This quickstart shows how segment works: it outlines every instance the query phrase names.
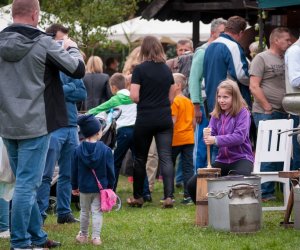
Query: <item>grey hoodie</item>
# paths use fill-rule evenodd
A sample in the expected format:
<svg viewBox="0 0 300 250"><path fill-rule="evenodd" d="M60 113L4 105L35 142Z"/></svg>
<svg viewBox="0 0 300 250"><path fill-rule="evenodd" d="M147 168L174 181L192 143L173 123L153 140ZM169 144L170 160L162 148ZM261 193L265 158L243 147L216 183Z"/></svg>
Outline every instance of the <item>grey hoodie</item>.
<svg viewBox="0 0 300 250"><path fill-rule="evenodd" d="M84 65L79 50L75 48L70 48L67 52L63 49L49 36L37 29L29 25L13 24L0 32L0 136L9 139L25 139L38 137L49 133L54 130L68 125L67 115L62 86L59 75L59 70L74 78L82 78L85 73Z"/></svg>

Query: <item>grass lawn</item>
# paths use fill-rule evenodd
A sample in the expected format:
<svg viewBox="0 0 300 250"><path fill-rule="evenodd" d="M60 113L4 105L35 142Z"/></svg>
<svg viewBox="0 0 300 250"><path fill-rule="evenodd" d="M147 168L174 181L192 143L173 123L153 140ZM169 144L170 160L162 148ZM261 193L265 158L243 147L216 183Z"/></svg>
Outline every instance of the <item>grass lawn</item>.
<svg viewBox="0 0 300 250"><path fill-rule="evenodd" d="M141 208L130 208L125 203L126 198L131 196L131 186L125 177L121 177L120 182L119 194L123 202L122 210L104 214L104 222L101 236L103 243L100 247L95 247L90 244L86 245L81 245L75 242L75 237L79 230L79 224L71 224L57 225L55 215L50 215L46 221L45 228L49 235L49 238L59 241L63 244L59 249L71 250L80 249L94 249L98 248L107 249L185 249L190 250L194 249L209 250L225 250L229 249L233 250L238 249L244 250L251 249L262 249L266 250L271 249L300 249L300 232L292 228L288 229L278 226L284 216L283 212L263 212L263 223L262 230L256 233L246 234L236 234L228 232L215 231L211 228L203 228L194 226L195 216L195 205L181 205L180 202L182 195L178 194L180 190L176 189L176 201L174 209L162 209L159 203L159 201L162 196L162 183L156 184L152 203L147 203ZM9 249L9 240L0 239L0 249ZM79 218L79 213L74 207L74 215Z"/></svg>

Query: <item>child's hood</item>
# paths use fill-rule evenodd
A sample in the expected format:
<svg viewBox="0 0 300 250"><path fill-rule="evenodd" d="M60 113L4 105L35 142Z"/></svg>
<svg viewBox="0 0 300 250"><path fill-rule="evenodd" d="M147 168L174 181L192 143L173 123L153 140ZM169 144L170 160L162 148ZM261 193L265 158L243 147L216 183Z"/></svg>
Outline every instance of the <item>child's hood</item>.
<svg viewBox="0 0 300 250"><path fill-rule="evenodd" d="M103 142L99 141L95 143L94 143L83 141L79 151L80 158L84 163L85 165L90 167L91 168L96 168L96 164L99 164L99 160L101 162L105 162L105 158L106 152L108 148L107 147Z"/></svg>

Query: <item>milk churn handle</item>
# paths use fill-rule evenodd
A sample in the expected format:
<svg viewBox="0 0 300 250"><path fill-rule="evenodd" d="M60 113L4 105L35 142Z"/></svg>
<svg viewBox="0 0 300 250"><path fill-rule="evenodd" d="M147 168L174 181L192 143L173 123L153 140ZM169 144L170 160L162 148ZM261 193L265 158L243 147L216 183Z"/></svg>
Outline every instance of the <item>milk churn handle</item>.
<svg viewBox="0 0 300 250"><path fill-rule="evenodd" d="M242 185L251 186L257 186L257 184L241 183L237 183L239 184L230 185L227 187L234 187Z"/></svg>
<svg viewBox="0 0 300 250"><path fill-rule="evenodd" d="M292 186L294 186L293 181L295 181L299 184L297 185L300 185L299 180L300 179L292 178L294 179L290 179L290 184L291 182Z"/></svg>
<svg viewBox="0 0 300 250"><path fill-rule="evenodd" d="M210 198L214 198L221 199L226 196L229 192L230 191L222 191L215 193L213 192L207 193L207 197Z"/></svg>

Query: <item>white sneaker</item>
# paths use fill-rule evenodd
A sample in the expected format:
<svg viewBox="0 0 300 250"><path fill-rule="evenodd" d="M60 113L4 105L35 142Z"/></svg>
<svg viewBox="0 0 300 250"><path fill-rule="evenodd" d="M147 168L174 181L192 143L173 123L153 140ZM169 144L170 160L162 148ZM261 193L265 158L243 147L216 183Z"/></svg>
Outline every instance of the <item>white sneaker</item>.
<svg viewBox="0 0 300 250"><path fill-rule="evenodd" d="M76 237L76 241L80 243L81 244L89 243L88 242L88 236L87 235L83 235L80 231Z"/></svg>
<svg viewBox="0 0 300 250"><path fill-rule="evenodd" d="M5 239L10 238L10 231L9 230L5 230L7 231L0 232L0 238L1 238Z"/></svg>
<svg viewBox="0 0 300 250"><path fill-rule="evenodd" d="M101 237L97 237L92 239L92 244L95 245L101 245L102 243L101 239L99 238Z"/></svg>

